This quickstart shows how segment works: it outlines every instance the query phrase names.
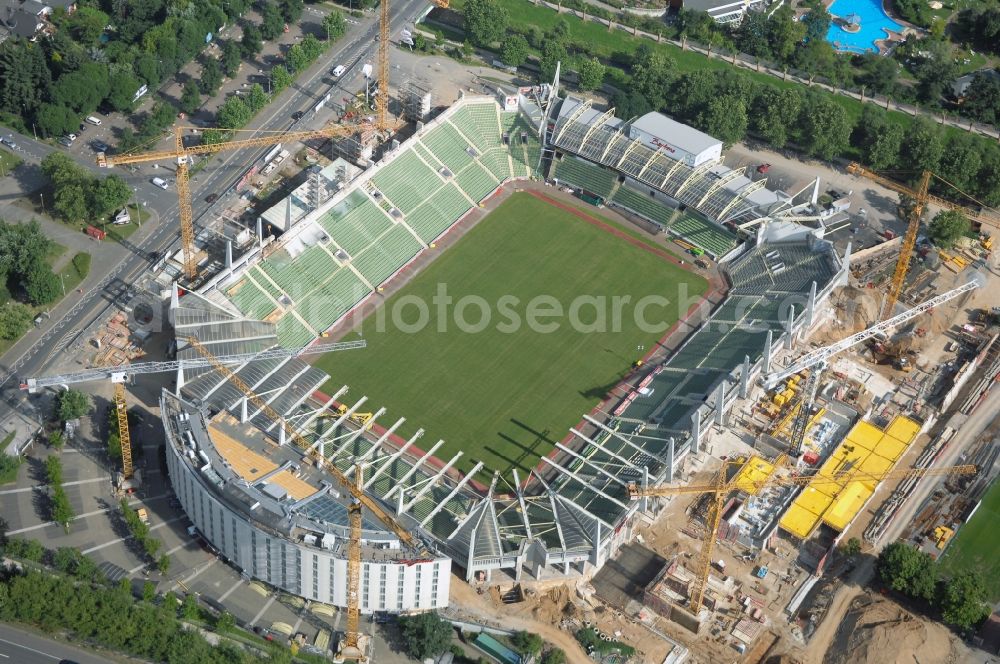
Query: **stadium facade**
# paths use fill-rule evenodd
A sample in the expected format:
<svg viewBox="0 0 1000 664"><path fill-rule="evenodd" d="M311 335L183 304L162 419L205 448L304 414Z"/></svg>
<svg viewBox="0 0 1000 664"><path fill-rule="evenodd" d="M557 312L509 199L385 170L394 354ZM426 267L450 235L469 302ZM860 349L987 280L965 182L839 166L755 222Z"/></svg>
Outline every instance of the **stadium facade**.
<svg viewBox="0 0 1000 664"><path fill-rule="evenodd" d="M626 485L673 482L686 458L702 454L713 427L724 424L730 410L780 346L813 324L830 291L846 279L849 255L838 256L821 232L780 218L808 214L816 191L787 196L724 166L713 155L717 141L686 127L682 135L654 136L653 132L674 126L654 116L626 124L576 98L561 99L547 86L492 97L464 97L347 185L307 212L277 240L258 242L195 292L171 290L169 314L181 360L198 354L185 340L192 336L217 355L308 345L368 300L502 185L518 179L550 177L625 209L720 258L730 283L727 299L713 311L681 324L687 339L666 362L650 367L639 388L604 408L613 414L588 414L527 477L501 475L479 463L466 475L434 455L440 445L421 440L422 429L406 441L394 435L405 419L385 420L385 411L342 388L328 395L319 391L330 377L298 358L272 359L234 367L235 373L289 423L304 440L350 476L361 462L364 488L425 544L431 555L417 558L371 518L365 524L363 611L429 609L446 605L452 561L468 579L490 579L495 572L538 579L592 574L632 536L635 524L660 509L656 501L630 501ZM335 486L288 440L283 429L216 371L179 371L176 392L161 397L171 479L187 514L212 545L246 574L292 593L340 606L344 604L346 502ZM752 236L742 244L724 223L752 228ZM685 151L678 161L663 146Z"/></svg>

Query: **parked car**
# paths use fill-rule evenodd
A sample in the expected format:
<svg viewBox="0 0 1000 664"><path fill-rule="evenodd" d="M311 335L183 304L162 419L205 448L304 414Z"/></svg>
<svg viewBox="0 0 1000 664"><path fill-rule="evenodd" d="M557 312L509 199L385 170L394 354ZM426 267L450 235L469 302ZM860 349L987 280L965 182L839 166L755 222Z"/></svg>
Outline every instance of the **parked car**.
<svg viewBox="0 0 1000 664"><path fill-rule="evenodd" d="M78 137L78 135L74 133L68 133L66 137L71 141L75 141Z"/></svg>
<svg viewBox="0 0 1000 664"><path fill-rule="evenodd" d="M99 140L94 140L91 145L95 152L108 152L110 148L107 144Z"/></svg>
<svg viewBox="0 0 1000 664"><path fill-rule="evenodd" d="M297 111L292 114L292 117L293 121L297 121L302 118L304 114L303 111Z"/></svg>
<svg viewBox="0 0 1000 664"><path fill-rule="evenodd" d="M66 136L58 138L58 143L66 147L68 147L72 146L73 142L71 139Z"/></svg>
<svg viewBox="0 0 1000 664"><path fill-rule="evenodd" d="M84 133L87 129L87 125L83 123L82 122L79 126L79 132L80 134Z"/></svg>
<svg viewBox="0 0 1000 664"><path fill-rule="evenodd" d="M169 189L168 188L168 183L160 177L155 177L151 179L151 183L165 190Z"/></svg>

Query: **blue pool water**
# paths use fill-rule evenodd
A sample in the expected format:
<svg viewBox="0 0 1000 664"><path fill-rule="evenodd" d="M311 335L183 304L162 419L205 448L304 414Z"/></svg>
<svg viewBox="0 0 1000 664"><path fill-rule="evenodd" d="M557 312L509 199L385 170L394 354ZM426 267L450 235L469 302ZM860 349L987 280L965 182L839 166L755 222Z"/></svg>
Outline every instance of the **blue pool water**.
<svg viewBox="0 0 1000 664"><path fill-rule="evenodd" d="M881 0L835 0L828 11L836 17L844 18L851 14L857 14L861 20L861 30L855 33L847 32L834 22L829 28L827 39L836 50L863 53L867 51L878 51L875 41L887 38L887 30L900 31L903 27L888 17L883 9Z"/></svg>

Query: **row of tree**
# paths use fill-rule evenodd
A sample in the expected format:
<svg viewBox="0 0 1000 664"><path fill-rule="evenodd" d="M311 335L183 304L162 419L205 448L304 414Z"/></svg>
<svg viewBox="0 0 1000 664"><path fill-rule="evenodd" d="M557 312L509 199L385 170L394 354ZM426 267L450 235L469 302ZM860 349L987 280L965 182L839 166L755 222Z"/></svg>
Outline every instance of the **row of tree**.
<svg viewBox="0 0 1000 664"><path fill-rule="evenodd" d="M291 656L287 649L273 649L268 660L262 660L239 647L224 641L213 647L199 631L183 629L178 618L179 603L171 592L156 602L137 602L132 594L130 581L126 579L113 587L89 582L88 576L98 575L84 556L75 555L71 550L60 550L54 556L74 577L55 576L34 570L21 574L7 568L0 579L0 620L30 624L48 632L70 632L78 639L143 658L173 664L249 664L253 662L290 662Z"/></svg>
<svg viewBox="0 0 1000 664"><path fill-rule="evenodd" d="M52 188L52 200L51 209L58 217L69 223L92 222L105 219L128 202L133 192L123 178L114 174L103 177L94 176L90 171L80 166L65 153L52 152L41 163L42 171L48 178Z"/></svg>
<svg viewBox="0 0 1000 664"><path fill-rule="evenodd" d="M61 293L60 281L47 261L52 242L43 234L36 221L25 224L8 224L0 221L0 280L6 284L7 291L17 300L34 305L43 305L53 302ZM6 321L12 326L1 334L9 338L17 338L25 327L25 308L10 307L8 311L9 317Z"/></svg>
<svg viewBox="0 0 1000 664"><path fill-rule="evenodd" d="M154 561L160 573L166 573L169 569L171 561L168 554L164 553L157 557L161 547L161 542L150 535L149 527L129 504L127 498L123 497L120 501L120 510L127 527L132 536L141 547L150 560Z"/></svg>
<svg viewBox="0 0 1000 664"><path fill-rule="evenodd" d="M979 624L990 615L991 610L983 581L978 572L967 570L956 573L948 579L939 578L939 569L932 557L902 541L896 541L884 548L879 555L876 568L881 580L894 590L927 603L930 608L939 611L943 621L964 631Z"/></svg>
<svg viewBox="0 0 1000 664"><path fill-rule="evenodd" d="M63 480L63 472L60 456L52 455L46 459L45 464L47 479L51 489L49 499L50 519L59 524L68 532L69 528L69 523L75 516L62 484Z"/></svg>

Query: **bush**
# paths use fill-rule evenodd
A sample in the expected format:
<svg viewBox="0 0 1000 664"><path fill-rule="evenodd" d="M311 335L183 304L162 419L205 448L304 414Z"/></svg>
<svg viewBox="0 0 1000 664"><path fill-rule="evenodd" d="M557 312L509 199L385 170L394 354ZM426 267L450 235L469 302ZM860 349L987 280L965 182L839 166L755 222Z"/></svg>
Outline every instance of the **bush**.
<svg viewBox="0 0 1000 664"><path fill-rule="evenodd" d="M31 326L33 317L31 308L21 302L9 301L0 306L0 338L8 340L14 340L20 338Z"/></svg>
<svg viewBox="0 0 1000 664"><path fill-rule="evenodd" d="M89 395L74 389L68 389L59 393L57 400L57 414L60 419L64 421L70 421L81 417L89 413L92 408L92 404Z"/></svg>
<svg viewBox="0 0 1000 664"><path fill-rule="evenodd" d="M399 625L404 644L404 648L408 655L419 660L435 657L443 653L448 649L453 632L452 626L443 620L434 611L410 616L399 616Z"/></svg>
<svg viewBox="0 0 1000 664"><path fill-rule="evenodd" d="M0 450L0 484L4 484L16 481L18 471L22 462L21 457L8 455Z"/></svg>

